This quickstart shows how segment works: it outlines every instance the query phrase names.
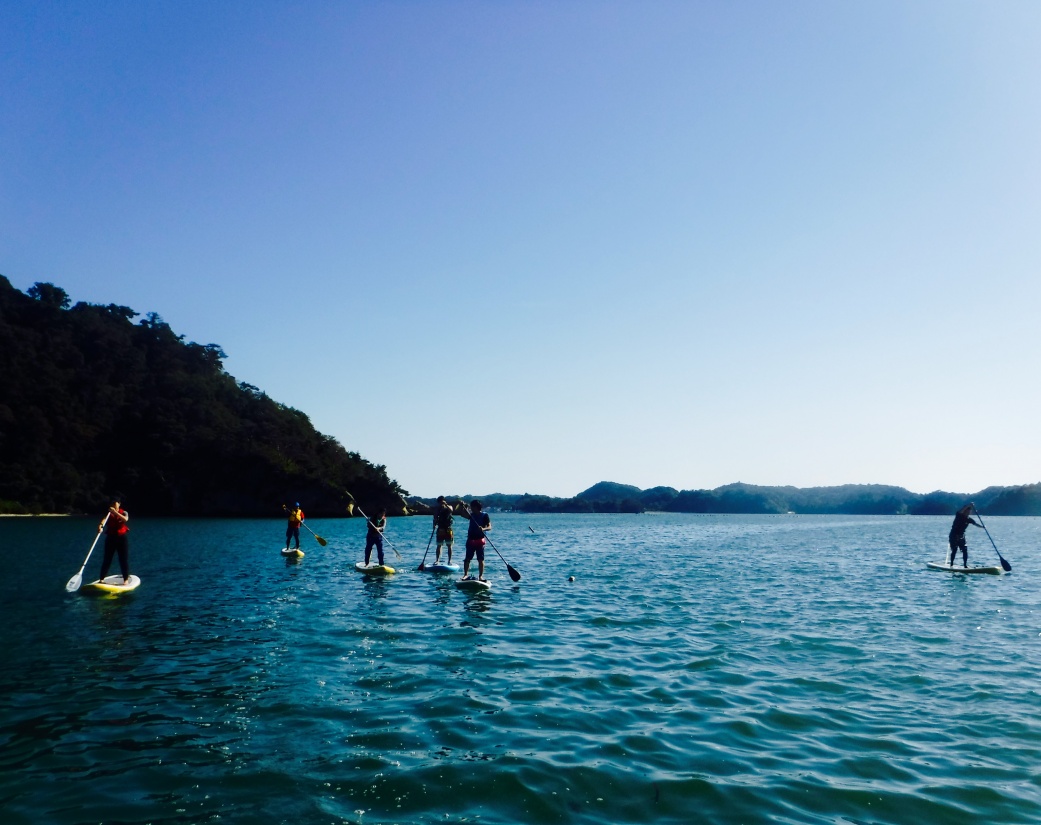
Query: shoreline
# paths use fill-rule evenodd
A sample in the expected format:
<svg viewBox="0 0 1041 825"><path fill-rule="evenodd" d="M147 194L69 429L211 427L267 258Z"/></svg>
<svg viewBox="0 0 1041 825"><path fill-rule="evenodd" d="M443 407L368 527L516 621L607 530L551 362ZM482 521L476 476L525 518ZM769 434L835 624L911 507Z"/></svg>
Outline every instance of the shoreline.
<svg viewBox="0 0 1041 825"><path fill-rule="evenodd" d="M62 513L28 513L24 514L16 513L0 513L0 518L5 518L9 517L16 518L54 517L68 517L72 514Z"/></svg>

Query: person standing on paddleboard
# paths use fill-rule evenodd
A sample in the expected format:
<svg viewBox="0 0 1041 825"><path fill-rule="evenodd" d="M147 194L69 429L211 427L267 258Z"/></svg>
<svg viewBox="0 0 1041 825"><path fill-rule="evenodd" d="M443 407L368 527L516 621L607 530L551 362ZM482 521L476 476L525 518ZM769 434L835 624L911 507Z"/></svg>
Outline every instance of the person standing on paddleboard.
<svg viewBox="0 0 1041 825"><path fill-rule="evenodd" d="M300 527L304 520L304 514L298 501L289 512L287 529L286 534L286 550L290 550L290 543L291 539L295 540L295 549L300 549Z"/></svg>
<svg viewBox="0 0 1041 825"><path fill-rule="evenodd" d="M128 523L129 517L128 512L122 509L120 499L114 499L108 509L107 522L103 519L98 528L99 533L105 530L104 552L99 581L104 581L108 573L114 556L118 555L118 559L124 585L128 584L130 576L129 561Z"/></svg>
<svg viewBox="0 0 1041 825"><path fill-rule="evenodd" d="M471 578L468 574L470 562L476 555L478 562L478 579L485 582L484 573L484 549L486 542L485 533L492 529L490 517L482 512L483 506L479 500L472 500L471 505L471 512L468 530L463 570L463 580Z"/></svg>
<svg viewBox="0 0 1041 825"><path fill-rule="evenodd" d="M972 524L978 527L983 526L972 519L969 514L974 508L974 504L971 502L957 511L949 534L950 556L949 566L953 567L957 551L960 547L963 558L963 567L968 567L967 560L967 546L965 534L968 525Z"/></svg>
<svg viewBox="0 0 1041 825"><path fill-rule="evenodd" d="M451 565L454 539L453 526L453 514L452 507L448 505L444 496L437 497L433 518L433 523L436 530L436 551L435 564L440 564L442 545L447 544L447 563Z"/></svg>
<svg viewBox="0 0 1041 825"><path fill-rule="evenodd" d="M383 531L386 525L386 508L381 508L377 513L373 520L368 522L368 528L366 537L365 554L365 564L369 566L373 545L377 550L378 564L384 567Z"/></svg>

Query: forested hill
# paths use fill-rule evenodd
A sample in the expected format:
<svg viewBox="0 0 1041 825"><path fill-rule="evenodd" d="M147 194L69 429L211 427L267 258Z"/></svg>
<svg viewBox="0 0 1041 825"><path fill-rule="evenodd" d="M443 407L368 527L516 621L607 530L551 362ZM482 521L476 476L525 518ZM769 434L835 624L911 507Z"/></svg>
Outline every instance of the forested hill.
<svg viewBox="0 0 1041 825"><path fill-rule="evenodd" d="M384 470L315 430L306 414L274 401L256 387L237 382L224 369L219 345L186 342L153 312L134 322L139 313L125 306L78 303L70 308L69 296L59 287L39 282L23 294L0 275L0 512L97 512L118 492L133 513L161 515L276 515L283 503L302 502L308 515L345 515L348 489L363 506L398 502L398 486Z"/></svg>

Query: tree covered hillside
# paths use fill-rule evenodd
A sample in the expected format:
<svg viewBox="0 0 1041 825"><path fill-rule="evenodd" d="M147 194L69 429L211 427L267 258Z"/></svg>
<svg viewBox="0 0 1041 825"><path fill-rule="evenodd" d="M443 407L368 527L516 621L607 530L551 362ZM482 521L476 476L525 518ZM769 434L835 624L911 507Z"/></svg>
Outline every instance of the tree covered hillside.
<svg viewBox="0 0 1041 825"><path fill-rule="evenodd" d="M222 367L223 351L215 344L187 343L153 312L135 323L138 313L124 306L78 303L70 308L68 294L52 284L38 283L22 294L0 275L0 512L96 512L117 490L134 512L161 515L274 515L285 502L300 500L309 515L346 515L347 489L365 506L398 502L398 486L384 470L315 430L306 414L274 401L257 388L234 380Z"/></svg>

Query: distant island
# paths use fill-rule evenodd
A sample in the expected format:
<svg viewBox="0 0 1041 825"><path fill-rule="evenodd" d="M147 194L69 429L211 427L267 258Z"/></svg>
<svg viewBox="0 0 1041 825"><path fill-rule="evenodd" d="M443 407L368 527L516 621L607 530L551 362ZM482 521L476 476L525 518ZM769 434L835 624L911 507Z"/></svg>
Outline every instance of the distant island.
<svg viewBox="0 0 1041 825"><path fill-rule="evenodd" d="M224 353L218 345L187 342L154 312L133 323L138 312L120 305L71 304L67 292L50 283L36 283L24 294L0 275L0 514L96 512L118 493L135 514L260 516L280 514L280 503L305 502L307 515L348 515L348 489L362 506L398 502L402 488L379 466L344 448L336 439L316 431L305 413L275 401L257 387L235 381L223 368Z"/></svg>
<svg viewBox="0 0 1041 825"><path fill-rule="evenodd" d="M1041 484L1006 487L990 487L972 494L938 491L919 495L900 487L883 485L849 485L807 488L762 486L736 483L709 490L679 490L669 487L640 488L635 486L603 481L571 498L557 498L533 494L510 495L496 493L478 496L487 508L526 513L638 513L650 511L710 514L789 514L902 515L951 515L967 501L973 501L981 512L991 515L1041 516ZM409 500L416 510L430 507L435 500L415 498Z"/></svg>

